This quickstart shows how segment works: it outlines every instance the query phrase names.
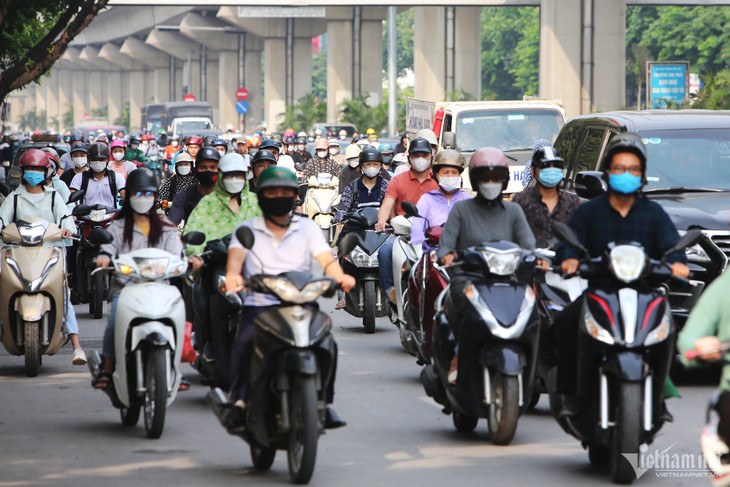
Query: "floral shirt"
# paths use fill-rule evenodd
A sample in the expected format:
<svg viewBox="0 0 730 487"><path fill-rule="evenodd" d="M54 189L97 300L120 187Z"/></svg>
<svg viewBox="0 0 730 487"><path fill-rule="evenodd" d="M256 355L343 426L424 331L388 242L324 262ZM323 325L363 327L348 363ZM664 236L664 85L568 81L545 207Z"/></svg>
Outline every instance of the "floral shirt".
<svg viewBox="0 0 730 487"><path fill-rule="evenodd" d="M193 175L183 178L176 174L162 182L158 194L158 201L172 201L175 195L190 186L197 184L198 182L197 178Z"/></svg>
<svg viewBox="0 0 730 487"><path fill-rule="evenodd" d="M542 201L541 195L537 186L533 186L515 194L512 201L521 206L527 218L528 223L536 239L543 239L551 243L554 237L551 226L552 222L556 221L567 224L574 212L584 200L580 198L575 194L559 190L557 204L551 214L547 207Z"/></svg>
<svg viewBox="0 0 730 487"><path fill-rule="evenodd" d="M306 178L308 179L313 176L316 176L320 173L328 173L337 176L340 174L340 166L331 158L321 159L315 156L307 165L304 171Z"/></svg>

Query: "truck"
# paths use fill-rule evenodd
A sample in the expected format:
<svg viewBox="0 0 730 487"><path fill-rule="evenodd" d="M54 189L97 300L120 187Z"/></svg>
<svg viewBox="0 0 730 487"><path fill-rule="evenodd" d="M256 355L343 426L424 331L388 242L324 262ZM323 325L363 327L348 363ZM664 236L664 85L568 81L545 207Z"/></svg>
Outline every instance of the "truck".
<svg viewBox="0 0 730 487"><path fill-rule="evenodd" d="M205 102L169 102L163 104L160 116L161 123L161 127L166 129L168 133L174 136L179 136L183 133L188 134L194 133L198 130L210 130L214 128L212 117L212 109L209 103Z"/></svg>
<svg viewBox="0 0 730 487"><path fill-rule="evenodd" d="M510 160L510 179L506 192L509 195L523 190L522 175L526 163L532 156L534 144L539 139L553 141L565 122L565 110L559 100L529 97L522 100L499 101L433 102L411 98L407 99L406 133L412 138L420 130L428 128L434 131L441 147L458 149L467 161L477 149L488 146L500 148ZM467 173L463 177L464 187L471 190Z"/></svg>
<svg viewBox="0 0 730 487"><path fill-rule="evenodd" d="M141 109L141 122L140 127L147 130L147 132L156 136L163 127L161 114L165 105L158 103L156 104L146 104Z"/></svg>

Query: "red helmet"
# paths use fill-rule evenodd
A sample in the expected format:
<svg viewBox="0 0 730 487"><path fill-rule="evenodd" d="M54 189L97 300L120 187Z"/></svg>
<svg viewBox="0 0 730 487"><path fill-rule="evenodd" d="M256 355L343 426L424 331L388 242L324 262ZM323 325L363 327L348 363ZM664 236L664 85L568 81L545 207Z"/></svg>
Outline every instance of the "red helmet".
<svg viewBox="0 0 730 487"><path fill-rule="evenodd" d="M149 135L145 134L144 133L141 137L141 140L144 141L149 141L150 139Z"/></svg>
<svg viewBox="0 0 730 487"><path fill-rule="evenodd" d="M509 181L509 165L506 155L500 150L493 147L485 147L476 151L472 156L468 164L470 182L473 189L478 189L478 180L477 176L487 171L491 171L495 174L504 178L503 189L506 189Z"/></svg>
<svg viewBox="0 0 730 487"><path fill-rule="evenodd" d="M24 169L33 167L47 169L51 167L51 164L49 160L49 155L41 150L37 149L29 149L20 156L18 164L21 169Z"/></svg>
<svg viewBox="0 0 730 487"><path fill-rule="evenodd" d="M187 145L193 144L195 145L202 146L204 141L203 142L203 138L197 135L191 135L186 138L184 143Z"/></svg>

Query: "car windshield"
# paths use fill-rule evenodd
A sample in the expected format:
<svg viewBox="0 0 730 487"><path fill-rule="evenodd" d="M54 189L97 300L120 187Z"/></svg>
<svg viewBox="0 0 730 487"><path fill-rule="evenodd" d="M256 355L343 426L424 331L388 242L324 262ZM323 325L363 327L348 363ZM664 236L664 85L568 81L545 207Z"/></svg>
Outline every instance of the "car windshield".
<svg viewBox="0 0 730 487"><path fill-rule="evenodd" d="M563 124L563 117L557 110L543 109L522 110L518 109L508 109L504 110L488 110L463 112L457 117L456 144L461 151L470 152L486 146L496 147L504 151L531 150L538 139L546 139L552 142Z"/></svg>
<svg viewBox="0 0 730 487"><path fill-rule="evenodd" d="M204 130L213 129L208 121L189 121L187 122L181 122L177 124L177 128L178 132L184 133L188 133L195 132L200 130Z"/></svg>
<svg viewBox="0 0 730 487"><path fill-rule="evenodd" d="M711 188L725 190L730 190L730 129L680 129L678 130L648 131L640 133L648 152L647 181L646 190L652 190L679 188Z"/></svg>

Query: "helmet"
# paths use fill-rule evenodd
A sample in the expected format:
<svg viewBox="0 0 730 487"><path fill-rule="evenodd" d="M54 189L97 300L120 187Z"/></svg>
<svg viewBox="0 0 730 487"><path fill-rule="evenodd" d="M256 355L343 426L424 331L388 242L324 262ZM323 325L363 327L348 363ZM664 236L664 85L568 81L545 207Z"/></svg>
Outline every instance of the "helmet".
<svg viewBox="0 0 730 487"><path fill-rule="evenodd" d="M297 137L302 137L306 138L307 137L307 133L303 131L300 131L297 135Z"/></svg>
<svg viewBox="0 0 730 487"><path fill-rule="evenodd" d="M130 145L133 144L140 144L141 141L139 137L135 135L133 136L131 136L129 140Z"/></svg>
<svg viewBox="0 0 730 487"><path fill-rule="evenodd" d="M540 169L540 165L545 162L560 161L558 162L564 163L563 158L559 155L554 147L550 146L544 146L546 147L539 148L535 151L532 157L532 166Z"/></svg>
<svg viewBox="0 0 730 487"><path fill-rule="evenodd" d="M443 167L454 167L458 169L461 174L464 169L464 158L458 151L451 149L446 149L440 152L439 152L434 161L433 168L433 172L438 172Z"/></svg>
<svg viewBox="0 0 730 487"><path fill-rule="evenodd" d="M223 139L219 137L217 137L213 139L209 145L213 146L214 147L222 146L226 148L227 150L228 146L228 142Z"/></svg>
<svg viewBox="0 0 730 487"><path fill-rule="evenodd" d="M331 147L335 147L340 148L340 144L338 140L334 138L330 138L329 140L328 138L328 146Z"/></svg>
<svg viewBox="0 0 730 487"><path fill-rule="evenodd" d="M279 145L275 140L271 139L264 139L259 147L259 150L265 149L269 149L270 150L275 149L278 153L279 149Z"/></svg>
<svg viewBox="0 0 730 487"><path fill-rule="evenodd" d="M314 131L314 135L318 137L322 136L322 131L321 129L317 129Z"/></svg>
<svg viewBox="0 0 730 487"><path fill-rule="evenodd" d="M347 135L347 131L345 129L341 129L338 134L341 137L346 137Z"/></svg>
<svg viewBox="0 0 730 487"><path fill-rule="evenodd" d="M175 164L178 164L184 162L188 162L192 164L194 163L194 161L192 157L189 153L185 152L180 152L177 156L175 160Z"/></svg>
<svg viewBox="0 0 730 487"><path fill-rule="evenodd" d="M215 148L211 146L204 146L198 153L196 157L196 161L200 162L206 160L213 160L217 162L220 161L221 156Z"/></svg>
<svg viewBox="0 0 730 487"><path fill-rule="evenodd" d="M634 154L641 160L642 180L646 172L647 154L646 149L639 135L634 133L623 132L613 136L609 141L603 161L603 170L608 171L612 159L615 154L625 152L629 152Z"/></svg>
<svg viewBox="0 0 730 487"><path fill-rule="evenodd" d="M217 138L217 136L212 135L208 135L203 138L203 143L202 145L210 146L214 145L212 144L213 140Z"/></svg>
<svg viewBox="0 0 730 487"><path fill-rule="evenodd" d="M352 144L348 145L345 151L345 158L348 159L359 157L361 150L356 144Z"/></svg>
<svg viewBox="0 0 730 487"><path fill-rule="evenodd" d="M246 172L248 169L248 165L244 157L237 153L233 152L227 154L220 159L218 170L223 173L236 172Z"/></svg>
<svg viewBox="0 0 730 487"><path fill-rule="evenodd" d="M76 142L84 142L84 139L82 134L78 132L74 132L76 133L73 133L70 139L70 141L71 143Z"/></svg>
<svg viewBox="0 0 730 487"><path fill-rule="evenodd" d="M57 168L59 164L59 160L60 160L57 152L53 147L47 146L49 147L44 147L40 150L48 154L49 161L53 164L55 164L56 168Z"/></svg>
<svg viewBox="0 0 730 487"><path fill-rule="evenodd" d="M396 167L402 164L407 162L407 155L404 151L395 155L392 160L392 165Z"/></svg>
<svg viewBox="0 0 730 487"><path fill-rule="evenodd" d="M504 177L503 190L507 187L509 180L509 165L506 155L500 150L493 147L484 147L476 151L472 156L468 164L469 170L469 177L472 188L478 188L478 180L477 176L487 171L493 171L498 175Z"/></svg>
<svg viewBox="0 0 730 487"><path fill-rule="evenodd" d="M32 148L27 150L20 156L18 164L21 169L24 169L33 167L47 169L51 167L51 164L49 160L49 155L41 150Z"/></svg>
<svg viewBox="0 0 730 487"><path fill-rule="evenodd" d="M171 141L176 140L174 141L179 141L179 136L175 135L170 138Z"/></svg>
<svg viewBox="0 0 730 487"><path fill-rule="evenodd" d="M409 155L417 152L424 153L431 153L432 149L429 141L422 137L417 137L412 140L408 148Z"/></svg>
<svg viewBox="0 0 730 487"><path fill-rule="evenodd" d="M70 153L78 152L82 152L85 154L89 153L88 152L88 148L86 144L82 142L76 142L71 146Z"/></svg>
<svg viewBox="0 0 730 487"><path fill-rule="evenodd" d="M119 139L116 139L112 141L109 146L110 150L117 147L125 148L125 144L123 140Z"/></svg>
<svg viewBox="0 0 730 487"><path fill-rule="evenodd" d="M377 134L373 128L368 128L366 132L366 133L368 136Z"/></svg>
<svg viewBox="0 0 730 487"><path fill-rule="evenodd" d="M428 141L430 145L434 146L438 146L438 139L435 133L430 129L422 129L417 132L416 137L420 137L424 138Z"/></svg>
<svg viewBox="0 0 730 487"><path fill-rule="evenodd" d="M108 161L109 159L109 148L106 144L100 143L93 143L89 148L88 153L88 157L90 161L101 161L99 160Z"/></svg>
<svg viewBox="0 0 730 487"><path fill-rule="evenodd" d="M185 145L190 145L190 144L202 146L203 144L203 138L198 135L191 135L187 137L186 138L184 142Z"/></svg>
<svg viewBox="0 0 730 487"><path fill-rule="evenodd" d="M303 136L297 136L296 143L299 144L305 144L307 143L307 139L306 134Z"/></svg>
<svg viewBox="0 0 730 487"><path fill-rule="evenodd" d="M278 166L270 167L263 171L259 177L256 184L257 192L264 188L275 187L281 187L292 188L298 190L299 186L296 176L292 171L286 168Z"/></svg>
<svg viewBox="0 0 730 487"><path fill-rule="evenodd" d="M316 141L315 146L315 150L319 150L322 149L327 150L328 148L328 143L326 139L325 138L321 138Z"/></svg>
<svg viewBox="0 0 730 487"><path fill-rule="evenodd" d="M148 141L150 140L150 136L148 134L144 134L141 136L141 140L144 141Z"/></svg>
<svg viewBox="0 0 730 487"><path fill-rule="evenodd" d="M153 172L146 168L141 168L134 171L130 172L126 180L125 188L128 196L138 191L147 191L158 192L157 180Z"/></svg>
<svg viewBox="0 0 730 487"><path fill-rule="evenodd" d="M268 149L259 149L253 157L252 161L253 165L260 161L270 161L276 164L277 160L276 157L272 151Z"/></svg>
<svg viewBox="0 0 730 487"><path fill-rule="evenodd" d="M381 144L379 149L382 154L387 155L393 154L394 150L392 146L389 144Z"/></svg>
<svg viewBox="0 0 730 487"><path fill-rule="evenodd" d="M382 155L379 150L369 146L362 150L359 156L359 162L361 165L367 162L378 162L382 163L383 159Z"/></svg>

